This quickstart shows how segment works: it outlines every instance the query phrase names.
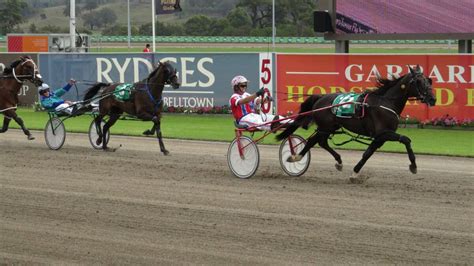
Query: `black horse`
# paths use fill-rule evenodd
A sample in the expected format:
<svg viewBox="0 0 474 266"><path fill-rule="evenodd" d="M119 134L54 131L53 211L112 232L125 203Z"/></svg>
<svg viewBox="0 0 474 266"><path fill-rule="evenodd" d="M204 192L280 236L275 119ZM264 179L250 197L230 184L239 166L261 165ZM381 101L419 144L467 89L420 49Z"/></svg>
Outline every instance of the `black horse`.
<svg viewBox="0 0 474 266"><path fill-rule="evenodd" d="M317 126L315 133L308 139L307 143L300 153L287 159L291 162L300 160L310 148L317 144L332 154L336 161L336 168L342 171L342 161L340 155L328 145L328 138L338 130L344 128L357 134L369 137L373 139L359 162L353 169L354 173L350 181L355 181L362 167L375 151L387 141L399 141L405 145L411 163L409 169L414 175L417 171L415 156L411 147L411 140L406 136L396 133L399 122L399 118L409 98L414 98L434 107L436 100L432 92L432 81L423 75L419 66L414 69L410 68L410 73L393 80L378 78L377 83L378 90L366 91L365 104L361 105L365 109L363 117L342 118L335 115L330 108L334 100L339 94L312 95L301 104L300 113L306 113L306 115L300 115L281 133L276 138L280 140L285 139L300 127L307 128L313 121ZM324 108L320 111L309 112L309 111Z"/></svg>
<svg viewBox="0 0 474 266"><path fill-rule="evenodd" d="M28 56L21 56L19 59L11 63L9 67L4 69L3 73L0 76L0 113L3 113L4 117L3 125L0 129L0 133L4 133L8 130L10 121L13 119L21 128L29 140L33 140L34 138L30 132L26 127L23 121L16 113L17 106L19 102L18 94L25 81L31 81L36 86L40 86L43 82L42 78L34 61Z"/></svg>
<svg viewBox="0 0 474 266"><path fill-rule="evenodd" d="M135 83L131 92L130 100L126 101L120 101L112 96L114 91L119 84L98 83L89 89L84 97L84 101L89 101L94 99L93 97L100 92L99 100L99 114L95 120L96 125L99 130L98 134L97 145L102 145L103 150L108 151L115 151L107 147L107 135L109 130L120 117L123 111L145 121L153 121L156 135L160 145L160 150L166 155L170 154L165 148L162 139L160 124L161 115L163 107L162 93L165 85L169 84L175 89L179 88L180 84L174 68L169 62L161 63L150 73L148 77L139 82ZM103 128L100 127L103 118L108 115L110 119L104 124Z"/></svg>

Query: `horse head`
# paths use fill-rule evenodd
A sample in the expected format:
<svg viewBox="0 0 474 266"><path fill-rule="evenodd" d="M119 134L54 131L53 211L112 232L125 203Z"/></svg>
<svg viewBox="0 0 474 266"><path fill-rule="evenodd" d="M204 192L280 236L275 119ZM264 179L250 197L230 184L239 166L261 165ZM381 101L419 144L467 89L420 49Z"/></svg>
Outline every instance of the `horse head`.
<svg viewBox="0 0 474 266"><path fill-rule="evenodd" d="M168 62L170 61L167 61L159 64L162 65L162 66L164 70L164 74L165 76L164 81L165 79L165 84L170 84L173 88L174 89L178 89L180 85L179 79L178 78L176 69Z"/></svg>
<svg viewBox="0 0 474 266"><path fill-rule="evenodd" d="M430 106L434 106L436 102L436 98L433 93L432 88L432 80L424 75L423 74L419 65L417 65L414 70L410 65L409 68L410 72L407 76L408 80L408 87L407 92L409 97L414 97L424 103Z"/></svg>
<svg viewBox="0 0 474 266"><path fill-rule="evenodd" d="M18 83L22 83L26 80L31 81L34 85L38 86L42 85L43 82L41 74L39 72L38 68L33 60L28 56L21 56L19 60L14 61L10 66L11 70L11 73L15 79Z"/></svg>
<svg viewBox="0 0 474 266"><path fill-rule="evenodd" d="M159 62L159 63L156 69L152 72L150 74L148 78L150 80L155 80L151 83L155 83L160 85L164 85L168 84L172 86L174 90L175 89L178 89L180 85L179 79L178 78L176 69L167 61L165 62Z"/></svg>

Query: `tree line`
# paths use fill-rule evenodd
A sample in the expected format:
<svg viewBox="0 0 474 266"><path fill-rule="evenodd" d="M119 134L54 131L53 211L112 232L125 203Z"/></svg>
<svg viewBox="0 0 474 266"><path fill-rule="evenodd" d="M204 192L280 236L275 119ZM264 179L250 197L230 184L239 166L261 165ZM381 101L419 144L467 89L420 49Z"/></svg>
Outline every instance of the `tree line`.
<svg viewBox="0 0 474 266"><path fill-rule="evenodd" d="M184 18L184 22L166 23L160 22L159 15L156 24L156 35L167 36L270 36L272 31L272 0L195 0L191 1L181 1L181 5L184 11L173 16ZM312 15L315 5L313 0L275 0L275 18L277 30L277 36L314 36L313 28ZM116 23L117 17L116 11L103 5L117 0L76 0L76 17L81 17L83 24L78 27L81 31L89 34L98 33L105 35L127 35L127 26ZM0 21L0 34L4 34L18 30L15 26L23 22L23 18L31 8L24 0L7 0L4 8L0 7L0 17L5 18ZM49 26L38 28L32 23L28 29L30 33L46 33L69 32L68 27ZM147 23L139 26L132 26L132 35L152 35L152 23ZM66 4L63 14L69 17L69 0L65 0ZM130 0L140 2L144 0Z"/></svg>

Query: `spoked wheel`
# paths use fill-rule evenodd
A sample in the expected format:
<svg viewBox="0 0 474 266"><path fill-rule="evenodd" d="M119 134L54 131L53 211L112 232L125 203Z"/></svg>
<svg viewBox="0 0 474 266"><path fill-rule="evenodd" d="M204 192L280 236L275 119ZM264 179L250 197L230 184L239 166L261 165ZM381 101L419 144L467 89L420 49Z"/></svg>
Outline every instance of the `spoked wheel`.
<svg viewBox="0 0 474 266"><path fill-rule="evenodd" d="M99 136L98 131L99 133L99 129L96 126L95 121L93 120L90 125L88 135L90 143L94 149L102 149L102 144L98 146L96 142ZM108 144L110 135L107 132L106 139L106 144L107 142ZM105 124L104 120L103 122L102 120L100 126L102 129Z"/></svg>
<svg viewBox="0 0 474 266"><path fill-rule="evenodd" d="M50 119L47 121L44 132L45 138L46 143L49 148L53 150L59 150L63 145L65 141L66 135L65 127L64 124L61 119L57 118L58 117L54 117Z"/></svg>
<svg viewBox="0 0 474 266"><path fill-rule="evenodd" d="M236 177L244 179L249 178L254 175L258 167L259 163L259 151L257 145L250 137L242 136L234 139L228 148L227 159L228 164L231 171ZM242 152L242 157L240 154L239 149L240 145Z"/></svg>
<svg viewBox="0 0 474 266"><path fill-rule="evenodd" d="M280 164L285 173L291 176L300 176L306 172L309 166L311 157L310 150L305 155L300 161L294 162L288 162L287 160L290 156L298 154L304 147L306 143L306 140L300 136L296 135L290 135L287 139L283 140L280 146L279 152L279 156Z"/></svg>

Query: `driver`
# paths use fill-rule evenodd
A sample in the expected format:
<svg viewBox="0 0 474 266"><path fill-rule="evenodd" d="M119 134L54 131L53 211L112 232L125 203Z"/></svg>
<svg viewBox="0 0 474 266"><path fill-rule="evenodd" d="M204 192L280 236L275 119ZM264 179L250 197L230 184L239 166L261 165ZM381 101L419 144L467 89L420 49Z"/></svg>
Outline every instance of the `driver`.
<svg viewBox="0 0 474 266"><path fill-rule="evenodd" d="M51 92L48 84L44 83L38 87L38 91L40 96L40 103L45 109L49 111L64 112L70 115L75 112L76 107L75 102L68 101L62 100L61 96L68 92L72 86L72 85L76 83L75 79L70 79L68 83L63 87Z"/></svg>
<svg viewBox="0 0 474 266"><path fill-rule="evenodd" d="M265 93L263 88L252 94L247 93L246 90L249 82L243 75L238 75L233 78L231 82L233 89L233 93L229 101L231 107L232 113L238 125L255 126L261 130L270 131L272 124L268 124L262 125L263 124L278 118L279 117L269 114L257 114L255 106L262 104L264 102L272 100L266 98L262 101L261 96Z"/></svg>

